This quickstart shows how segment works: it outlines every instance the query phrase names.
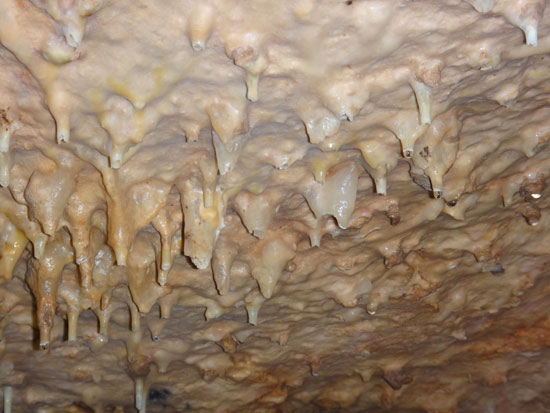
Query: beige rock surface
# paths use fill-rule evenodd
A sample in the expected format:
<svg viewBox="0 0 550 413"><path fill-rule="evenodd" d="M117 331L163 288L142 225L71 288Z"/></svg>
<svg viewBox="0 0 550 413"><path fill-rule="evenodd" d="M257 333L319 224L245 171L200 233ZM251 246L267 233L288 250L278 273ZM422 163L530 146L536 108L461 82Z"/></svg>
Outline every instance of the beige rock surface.
<svg viewBox="0 0 550 413"><path fill-rule="evenodd" d="M287 0L279 2L267 0L1 0L0 9L0 387L6 412L170 412L193 411L244 412L390 411L411 412L546 412L550 403L550 135L550 13L543 0Z"/></svg>

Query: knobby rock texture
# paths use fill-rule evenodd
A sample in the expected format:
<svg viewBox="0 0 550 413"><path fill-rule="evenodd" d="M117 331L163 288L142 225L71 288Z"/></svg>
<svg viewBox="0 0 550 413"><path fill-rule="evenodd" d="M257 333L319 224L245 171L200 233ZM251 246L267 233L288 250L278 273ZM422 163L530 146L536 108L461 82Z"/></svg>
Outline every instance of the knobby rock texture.
<svg viewBox="0 0 550 413"><path fill-rule="evenodd" d="M5 412L381 412L548 412L550 401L550 11L543 0L0 0L0 386Z"/></svg>

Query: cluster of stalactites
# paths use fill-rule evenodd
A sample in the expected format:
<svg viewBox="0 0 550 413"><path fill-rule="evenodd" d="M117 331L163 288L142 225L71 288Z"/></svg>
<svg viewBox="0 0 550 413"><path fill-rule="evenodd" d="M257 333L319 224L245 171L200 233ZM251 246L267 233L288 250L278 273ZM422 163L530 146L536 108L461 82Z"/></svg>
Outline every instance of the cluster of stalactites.
<svg viewBox="0 0 550 413"><path fill-rule="evenodd" d="M0 42L29 68L44 90L48 107L56 122L58 143L70 141L72 96L64 84L62 67L80 58L80 45L84 40L87 18L103 6L103 0L44 1L34 0L32 6L18 7L15 0L7 0L0 7ZM103 93L96 90L92 99L102 127L108 132L110 140L109 160L112 168L120 168L132 155L132 147L143 141L144 136L158 124L161 114L148 110L148 104L167 86L160 68L155 73L155 90L148 97L136 94L117 81L111 81L111 89ZM195 52L202 53L214 35L222 40L227 57L244 70L246 97L250 102L258 101L260 76L269 69L268 38L254 29L225 33L214 4L202 1L191 8L186 26L190 45ZM377 83L376 77L364 78L357 85L357 74L349 67L332 76L318 91L319 105L311 104L311 96L306 96L297 103L296 111L302 119L311 143L318 144L337 133L343 120L353 121L369 99L369 89ZM248 130L246 115L246 99L212 99L201 108L209 121L189 122L185 129L188 140L197 140L201 127L209 126L214 130L214 142L221 175L230 170L236 161L241 144L241 135ZM435 115L432 105L432 89L438 85L442 61L428 59L423 62L414 62L408 67L396 71L393 77L409 84L417 102L418 113L387 126L401 142L404 157L412 157L415 140L426 130L422 126L429 125ZM534 46L538 44L538 26L545 8L545 0L466 0L480 13L494 12L502 15L525 32L526 44ZM14 122L11 127L0 132L0 154L7 152L10 136L18 126ZM378 193L385 193L382 165L370 166L377 182ZM16 25L29 28L28 42L22 41L17 35ZM293 11L297 18L307 18L303 13L312 13L298 8ZM0 183L5 187L9 179L4 171ZM0 158L0 164L5 170L8 160Z"/></svg>
<svg viewBox="0 0 550 413"><path fill-rule="evenodd" d="M190 258L195 267L202 270L211 269L219 295L228 295L231 291L230 280L234 261L238 258L248 266L250 275L257 283L261 295L252 294L245 300L251 323L256 324L259 305L272 295L280 277L296 254L298 242L304 237L309 238L311 246L319 246L324 233L335 231L328 216L333 216L341 229L354 225L353 215L360 169L356 162L349 160L329 168L331 164L319 161L319 154L315 154L315 166L327 168L323 184L316 182L310 168L302 168L303 179L293 188L268 188L259 193L252 183L228 200L219 188L212 187L202 158L198 161L197 174L184 180L181 187L169 185L159 180L150 180L132 185L127 191L119 188L119 173L106 168L102 175L90 168L45 168L33 171L22 193L23 204L17 203L5 189L0 192L1 224L4 230L2 238L1 278L5 281L11 279L14 266L27 247L33 256L29 256L27 282L36 298L41 345L47 348L58 302L65 303L69 326L68 338L73 341L77 337L76 326L79 312L88 309L95 311L100 321L100 333L106 335L110 314L122 304L131 307L133 328L139 329L139 312L147 313L158 301L164 317L169 314L171 305L181 302L187 305L206 305L206 318L219 316L225 311L212 301L190 298L186 293L182 299L171 285L179 280L170 277L175 258L183 254ZM288 217L278 215L279 207L296 201L296 196L300 199L297 215L285 226L277 225L278 230L271 230L273 220L285 221ZM375 208L398 214L396 200L389 199ZM248 234L248 245L236 244L234 237L239 228ZM19 183L21 170L17 167L16 176ZM286 175L292 171L276 171ZM226 212L228 204L233 212Z"/></svg>
<svg viewBox="0 0 550 413"><path fill-rule="evenodd" d="M163 317L169 316L173 304L205 306L207 318L217 317L227 310L210 298L193 296L188 289L177 289L181 268L173 273L175 259L182 254L188 256L197 269L211 269L214 282L220 296L232 296L231 277L237 260L259 287L244 297L250 323L256 324L260 307L265 300L271 298L283 273L290 270L300 242L307 237L311 247L321 246L323 234L337 235L346 228L358 228L377 211L385 213L392 225L399 224L400 217L397 199L389 196L371 199L368 204L371 211L366 215L355 208L359 178L366 175L357 157L331 165L333 154L329 154L327 163L320 162L319 153L315 152L306 167L276 172L304 177L294 189L270 187L260 191L252 184L227 200L219 189L212 192L210 200L196 178L185 181L182 191L159 181L140 182L126 192L105 188L99 174L83 170L78 173L76 187L67 183L70 171L35 172L23 194L28 206L17 203L3 189L0 200L2 226L0 276L5 281L10 280L15 265L28 246L35 255L28 257L27 281L36 299L41 346L47 347L58 303L63 302L67 312L69 340L76 340L78 314L90 308L98 315L100 333L106 337L110 315L121 306L129 306L132 316L132 329L139 330L140 313L148 313L155 303L159 303ZM526 169L519 169L506 178L491 181L491 189L506 199L519 193L536 200L542 194L546 177L547 151L537 151ZM471 195L445 211L456 219L462 219L467 208L472 206ZM527 202L521 212L530 225L537 225L540 214L535 204ZM312 165L327 167L322 183L315 180ZM449 122L437 130L454 129L456 124ZM430 180L422 182L422 175L416 177L420 184L430 188ZM385 258L386 265L392 266L391 250ZM70 190L61 187L69 185Z"/></svg>
<svg viewBox="0 0 550 413"><path fill-rule="evenodd" d="M227 189L218 183L235 169L249 137L246 100L211 102L204 110L211 131L212 149L186 161L195 168L190 176L176 176L177 184L152 178L129 186L123 181L121 172L134 153L130 150L161 119L145 112L149 100L130 95L118 100L117 95L107 97L99 119L112 141L109 163L92 162L101 173L58 163L53 167L29 172L24 187L10 176L13 161L9 146L21 123L2 110L0 137L0 184L11 189L0 192L2 243L1 278L8 281L29 240L35 257L29 259L28 282L37 300L41 345L47 346L59 295L67 304L70 340L75 339L78 312L90 307L99 314L100 330L106 334L109 315L121 301L131 308L134 328L139 328L139 312L148 312L154 303L166 297L165 303L179 302L170 285L169 275L177 255L187 255L197 269L211 269L220 296L229 294L232 264L245 251L232 241L230 230L224 230L228 209L235 212L255 241L248 262L250 274L260 289L245 299L251 323L256 323L259 306L273 295L277 282L296 253L299 237L308 237L312 247L320 246L323 234L331 230L326 218L331 215L342 230L351 226L360 176L371 175L377 194L388 195L388 176L403 158L412 164L412 176L417 182L464 213L471 196L461 202L461 195L480 184L467 178L469 171L453 178L458 184L446 189L443 179L457 160L464 114L456 108L437 111L432 101L433 89L440 83L441 61L429 61L415 64L399 72L397 78L409 86L418 107L384 114L384 121L375 119L363 138L341 143L337 134L343 122L353 122L369 98L369 80L365 80L360 93L349 94L351 74L343 73L333 87L320 91L322 106L299 101L296 111L303 122L311 148L302 151L302 159L282 158L276 161L274 174L291 167L295 181L286 188L270 189L269 182L256 185L252 181ZM87 16L102 6L100 1L82 0L71 2L33 2L47 14L17 7L12 1L2 2L0 13L0 41L26 65L42 85L57 128L57 141L69 148L70 133L71 98L60 77L60 65L79 59L79 47L84 37ZM270 66L260 36L228 36L224 52L245 72L246 97L251 103L260 100L258 89L261 74ZM528 45L537 46L537 27L544 8L544 1L517 2L501 0L495 5L490 1L470 1L480 13L494 8L524 30ZM191 46L197 53L204 50L215 26L216 14L213 6L200 3L192 11L188 27ZM298 193L310 213L301 217L293 230L282 232L269 229L281 206ZM500 185L504 201L525 186L536 186L545 175L543 158L529 171L519 171ZM535 142L524 138L526 156L537 156L547 136L543 110L532 114L533 127L528 134L542 138ZM13 25L26 23L40 44L25 44L13 36ZM188 142L199 140L200 126L194 125L185 131ZM212 304L206 315L216 316L224 311ZM360 156L349 156L348 151L333 151L347 145ZM388 203L386 212L396 215L396 203ZM121 133L121 115L130 126ZM42 27L29 23L34 19L44 23ZM459 220L460 213L448 213ZM529 212L530 222L537 223Z"/></svg>

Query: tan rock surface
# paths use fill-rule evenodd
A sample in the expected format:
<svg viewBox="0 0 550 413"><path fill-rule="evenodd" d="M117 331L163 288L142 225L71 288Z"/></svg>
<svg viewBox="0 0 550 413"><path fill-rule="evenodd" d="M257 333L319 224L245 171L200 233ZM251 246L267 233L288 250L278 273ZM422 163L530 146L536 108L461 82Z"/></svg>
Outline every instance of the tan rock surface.
<svg viewBox="0 0 550 413"><path fill-rule="evenodd" d="M550 15L543 0L332 0L245 1L231 0L1 0L0 9L0 384L6 412L105 412L256 411L545 412L550 404L550 132Z"/></svg>

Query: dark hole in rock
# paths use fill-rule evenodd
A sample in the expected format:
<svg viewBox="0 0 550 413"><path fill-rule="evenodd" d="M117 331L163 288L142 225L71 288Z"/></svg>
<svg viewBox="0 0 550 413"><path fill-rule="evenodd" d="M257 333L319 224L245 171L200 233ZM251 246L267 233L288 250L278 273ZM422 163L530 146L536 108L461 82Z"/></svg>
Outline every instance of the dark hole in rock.
<svg viewBox="0 0 550 413"><path fill-rule="evenodd" d="M151 388L149 391L148 396L148 400L154 403L161 403L166 402L171 395L171 393L168 389L160 388Z"/></svg>

